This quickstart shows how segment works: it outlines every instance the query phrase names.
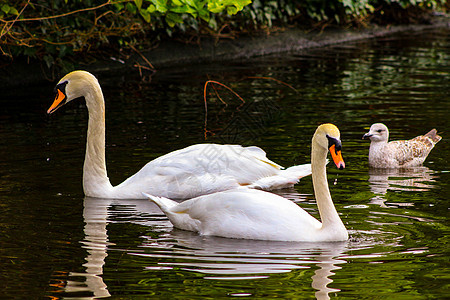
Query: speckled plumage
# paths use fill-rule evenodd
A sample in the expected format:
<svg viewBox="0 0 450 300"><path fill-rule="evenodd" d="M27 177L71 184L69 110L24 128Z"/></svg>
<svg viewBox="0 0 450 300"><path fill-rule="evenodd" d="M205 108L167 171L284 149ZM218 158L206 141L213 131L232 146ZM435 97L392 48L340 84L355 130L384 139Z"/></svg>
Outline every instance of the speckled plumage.
<svg viewBox="0 0 450 300"><path fill-rule="evenodd" d="M441 136L437 135L436 129L433 129L425 135L418 136L410 140L403 140L388 142L389 136L389 132L387 126L381 123L374 123L368 132L363 137L371 140L369 152L369 165L376 168L405 168L418 166L422 164L425 160L437 142L441 141Z"/></svg>

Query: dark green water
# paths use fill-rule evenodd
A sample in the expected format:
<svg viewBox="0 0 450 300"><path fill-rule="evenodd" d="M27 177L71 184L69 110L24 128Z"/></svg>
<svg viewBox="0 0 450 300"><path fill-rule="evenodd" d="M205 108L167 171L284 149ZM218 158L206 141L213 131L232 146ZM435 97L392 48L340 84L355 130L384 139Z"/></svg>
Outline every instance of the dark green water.
<svg viewBox="0 0 450 300"><path fill-rule="evenodd" d="M44 114L52 101L53 84L3 91L0 112L0 265L0 291L2 298L74 298L111 296L118 299L254 297L258 298L323 299L338 297L345 299L439 299L449 298L449 209L450 175L449 171L450 51L450 31L443 30L400 36L224 64L179 67L173 70L156 72L150 83L140 82L133 73L100 78L107 103L107 153L109 177L115 185L134 173L146 162L168 152L205 140L205 113L203 99L203 85L207 79L219 81L229 86L245 100L245 105L225 89L216 87L226 106L216 97L213 87L208 88L207 142L257 145L265 149L271 159L285 166L309 162L310 156L310 141L317 124L331 122L340 127L347 169L340 171L330 164L328 169L331 192L336 206L351 235L350 241L342 243L293 243L237 240L199 236L193 233L175 230L156 206L145 200L125 201L84 198L81 183L87 121L87 116L83 101L69 104L49 118ZM392 139L409 139L436 127L443 138L420 169L383 172L369 169L367 161L369 143L360 139L373 122L384 122L389 126ZM277 192L296 202L312 214L318 216L310 178L305 178L294 189ZM260 77L271 77L291 85L295 90L279 82Z"/></svg>

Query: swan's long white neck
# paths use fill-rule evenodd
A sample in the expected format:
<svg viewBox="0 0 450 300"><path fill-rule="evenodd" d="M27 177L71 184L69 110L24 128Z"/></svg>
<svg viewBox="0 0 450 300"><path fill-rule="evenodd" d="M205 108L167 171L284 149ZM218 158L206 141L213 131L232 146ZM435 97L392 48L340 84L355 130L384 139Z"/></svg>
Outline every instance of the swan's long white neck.
<svg viewBox="0 0 450 300"><path fill-rule="evenodd" d="M89 116L87 135L86 151L83 172L83 188L86 196L97 197L102 197L112 189L112 186L107 176L105 152L105 107L103 95L100 87L97 82L89 82L84 88L86 93L84 94Z"/></svg>
<svg viewBox="0 0 450 300"><path fill-rule="evenodd" d="M326 161L328 150L320 146L313 137L312 146L312 154L311 158L312 178L316 200L322 223L322 230L330 229L334 231L336 230L340 231L341 230L346 231L345 227L340 218L336 210L332 200L327 181L326 166Z"/></svg>

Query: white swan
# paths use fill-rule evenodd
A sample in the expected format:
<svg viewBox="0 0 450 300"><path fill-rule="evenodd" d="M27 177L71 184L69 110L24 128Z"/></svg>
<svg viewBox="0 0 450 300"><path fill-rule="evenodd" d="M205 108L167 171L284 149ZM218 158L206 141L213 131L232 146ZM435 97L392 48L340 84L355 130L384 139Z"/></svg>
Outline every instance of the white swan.
<svg viewBox="0 0 450 300"><path fill-rule="evenodd" d="M341 154L340 134L338 128L331 124L323 124L317 128L312 140L312 177L316 199L322 223L310 215L293 202L280 196L265 191L246 189L235 189L202 196L179 203L169 199L150 195L145 195L156 203L167 216L173 225L178 228L197 232L203 235L211 235L232 238L287 241L308 241L312 242L331 241L343 241L348 239L348 233L335 208L328 187L326 171L326 157L329 148L336 166L342 170L345 166Z"/></svg>
<svg viewBox="0 0 450 300"><path fill-rule="evenodd" d="M167 154L148 163L138 172L117 186L112 186L107 176L105 154L105 106L102 91L96 78L90 73L83 71L75 71L68 74L61 79L55 88L56 98L47 113L52 113L63 105L76 98L84 97L89 115L86 150L83 172L83 188L86 196L102 198L131 199L143 199L142 191L154 195L180 199L184 199L243 186L267 190L292 186L301 178L311 173L311 168L309 164L290 167L284 170L281 166L268 159L265 152L257 147L243 147L239 145L196 144Z"/></svg>
<svg viewBox="0 0 450 300"><path fill-rule="evenodd" d="M369 165L376 168L407 168L419 166L423 163L437 142L441 141L441 136L437 135L436 129L433 129L424 135L416 137L410 140L401 140L388 142L389 136L389 131L386 125L382 123L375 123L370 128L369 132L363 135L363 139L370 139L371 141L369 152Z"/></svg>

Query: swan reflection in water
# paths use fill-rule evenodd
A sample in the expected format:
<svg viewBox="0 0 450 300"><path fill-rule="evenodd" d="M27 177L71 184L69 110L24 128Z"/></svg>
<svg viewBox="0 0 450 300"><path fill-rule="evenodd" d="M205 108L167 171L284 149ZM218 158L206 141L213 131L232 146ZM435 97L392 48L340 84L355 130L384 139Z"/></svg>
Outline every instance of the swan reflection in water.
<svg viewBox="0 0 450 300"><path fill-rule="evenodd" d="M84 229L84 239L80 242L87 251L86 261L83 265L85 268L85 272L70 272L69 277L75 280L67 280L63 291L69 295L92 295L92 297L83 297L83 299L97 299L111 296L105 283L102 277L105 260L108 255L108 248L115 244L109 241L107 229L107 225L114 222L114 220L130 214L133 216L134 223L140 223L145 221L146 225L159 226L158 218L154 218L156 221L149 222L145 216L161 214L159 208L147 200L128 200L124 201L109 199L105 199L85 197L84 202L83 216L85 224ZM78 280L85 277L84 281ZM143 217L138 217L143 214Z"/></svg>
<svg viewBox="0 0 450 300"><path fill-rule="evenodd" d="M146 253L138 252L130 254L152 258L166 258L166 261L151 262L147 269L174 268L205 274L205 279L222 280L257 279L267 278L271 274L286 273L299 269L306 269L312 266L318 267L313 276L311 286L317 290L316 295L317 299L329 299L329 293L339 292L339 289L333 289L327 285L334 281L330 278L334 274L334 270L342 269L339 265L347 262L339 258L347 248L348 242L308 243L234 239L208 236L200 236L196 233L174 229L171 233L171 237L175 240L179 247L164 251L159 251L155 253ZM153 248L156 241L149 236L143 246Z"/></svg>
<svg viewBox="0 0 450 300"><path fill-rule="evenodd" d="M345 264L346 260L340 258L348 248L348 242L316 243L282 242L230 239L225 238L200 236L196 233L174 229L156 205L146 200L128 200L124 201L108 199L99 199L86 197L84 201L84 208L83 215L85 223L84 230L85 237L81 243L87 252L85 267L85 272L72 272L68 275L74 280L68 280L64 290L68 295L81 294L92 294L92 298L101 298L110 296L109 290L102 277L105 260L112 245L108 236L107 224L118 222L131 222L151 227L153 231L159 232L159 238L145 237L135 237L144 239L140 248L134 251L130 250L127 254L149 258L148 265L144 268L148 270L164 270L181 267L185 270L205 274L205 279L219 280L234 279L251 279L266 278L275 273L285 273L314 266L318 268L314 273L311 286L316 290L316 298L321 299L329 299L328 294L340 291L327 286L333 281L331 277L335 270L341 269L340 264ZM285 196L293 197L292 193Z"/></svg>
<svg viewBox="0 0 450 300"><path fill-rule="evenodd" d="M434 187L433 183L438 176L435 174L437 172L424 166L405 169L389 169L369 168L369 178L370 190L376 195L372 198L370 203L379 205L383 207L386 207L384 195L389 191L428 191ZM405 203L403 206L412 205L412 204ZM398 202L397 205L401 205Z"/></svg>
<svg viewBox="0 0 450 300"><path fill-rule="evenodd" d="M86 263L82 265L86 268L85 273L77 272L70 272L68 277L85 278L84 282L72 280L68 280L65 287L65 292L70 294L77 293L92 293L94 298L102 298L111 296L101 276L103 273L103 268L107 254L108 246L115 244L108 242L107 226L108 222L108 207L110 206L111 200L94 199L86 197L84 201L83 217L85 222L84 231L85 236L83 241L81 241L82 247L87 250Z"/></svg>

